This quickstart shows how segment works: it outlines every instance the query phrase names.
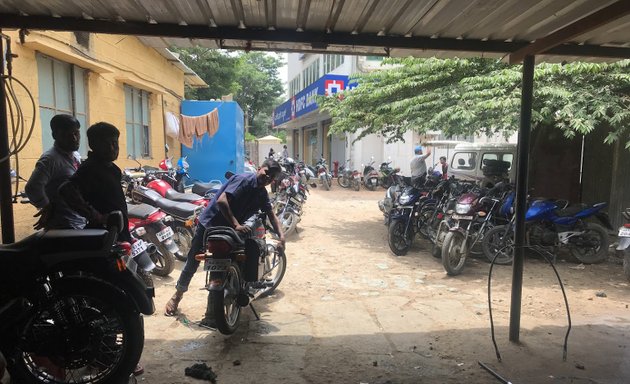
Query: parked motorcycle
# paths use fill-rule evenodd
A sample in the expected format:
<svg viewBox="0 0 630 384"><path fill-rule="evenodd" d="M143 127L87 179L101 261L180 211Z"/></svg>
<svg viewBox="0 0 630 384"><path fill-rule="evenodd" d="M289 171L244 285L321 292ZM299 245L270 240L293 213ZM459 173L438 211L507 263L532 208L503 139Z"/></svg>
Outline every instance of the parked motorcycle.
<svg viewBox="0 0 630 384"><path fill-rule="evenodd" d="M501 199L493 196L490 192L487 196L480 197L483 192L469 192L462 195L458 198L454 213L451 215L451 219L455 221L455 225L450 228L443 241L441 258L445 270L449 276L459 275L463 270L465 262L473 247L480 245L487 231L493 224L492 218L496 208Z"/></svg>
<svg viewBox="0 0 630 384"><path fill-rule="evenodd" d="M159 276L167 276L174 270L175 258L182 259L186 257L179 249L176 243L173 239L174 233L173 229L165 223L172 221L172 217L168 216L158 208L147 204L139 203L141 204L127 204L129 224L139 228L135 230L135 234L146 242L154 244L156 248L155 252L150 253L151 258L156 265L152 272Z"/></svg>
<svg viewBox="0 0 630 384"><path fill-rule="evenodd" d="M218 330L224 334L233 334L237 329L242 308L249 305L258 319L258 316L251 303L258 298L271 294L279 285L286 271L286 257L285 252L277 248L275 240L266 238L266 229L273 230L265 225L265 214L259 213L242 224L251 228L251 235L242 234L229 227L214 227L207 230L204 236L204 243L206 247L206 253L196 256L199 261L203 261L206 274L206 288L209 292L206 319L212 321ZM212 318L207 319L210 313Z"/></svg>
<svg viewBox="0 0 630 384"><path fill-rule="evenodd" d="M320 182L325 190L329 190L332 185L332 176L329 171L326 161L323 157L318 160L315 166L317 171L317 176Z"/></svg>
<svg viewBox="0 0 630 384"><path fill-rule="evenodd" d="M400 168L391 168L391 161L388 162L382 162L379 169L380 173L379 183L384 189L388 189L391 185L395 183L395 175L400 172Z"/></svg>
<svg viewBox="0 0 630 384"><path fill-rule="evenodd" d="M337 181L339 185L344 188L348 188L352 187L354 190L359 191L361 182L361 174L356 170L351 170L349 167L350 158L346 161L346 165L339 166Z"/></svg>
<svg viewBox="0 0 630 384"><path fill-rule="evenodd" d="M297 230L297 225L301 219L303 200L300 199L299 187L299 183L290 177L287 177L282 179L279 189L273 199L272 204L274 212L281 224L284 235L287 236L292 232Z"/></svg>
<svg viewBox="0 0 630 384"><path fill-rule="evenodd" d="M617 253L620 253L623 257L623 267L624 273L627 279L630 280L630 214L630 208L626 208L622 213L623 216L626 221L618 231L618 245L616 249Z"/></svg>
<svg viewBox="0 0 630 384"><path fill-rule="evenodd" d="M604 202L591 205L579 204L571 206L561 205L559 201L544 199L537 199L532 202L526 212L526 239L529 246L549 248L555 252L559 247L568 247L572 256L582 263L589 264L603 262L608 255L609 238L606 228L613 230L606 212L601 211L608 205ZM493 259L497 252L503 252L497 259L504 259L511 264L512 250L514 242L514 219L510 224L499 226L488 232L487 239L484 243L484 252L489 259ZM599 220L601 224L583 221L593 216Z"/></svg>
<svg viewBox="0 0 630 384"><path fill-rule="evenodd" d="M378 171L373 167L374 161L374 157L371 157L370 163L362 165L363 169L363 183L368 190L373 191L376 189L379 184L380 175Z"/></svg>
<svg viewBox="0 0 630 384"><path fill-rule="evenodd" d="M137 265L130 253L130 243L116 243L117 235L123 224L122 216L119 212L109 215L106 229L64 230L39 231L17 243L0 246L0 350L6 358L11 379L17 383L77 383L106 384L126 382L138 363L143 349L144 333L142 314L151 315L155 310L153 301L154 289L146 285L136 272Z"/></svg>

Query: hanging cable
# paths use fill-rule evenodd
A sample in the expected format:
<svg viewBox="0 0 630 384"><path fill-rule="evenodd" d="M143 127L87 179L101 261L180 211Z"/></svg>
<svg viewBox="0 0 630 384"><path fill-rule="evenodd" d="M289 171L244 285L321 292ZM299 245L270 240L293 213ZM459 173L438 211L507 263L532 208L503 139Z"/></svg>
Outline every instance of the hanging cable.
<svg viewBox="0 0 630 384"><path fill-rule="evenodd" d="M33 133L35 124L36 108L34 98L26 86L12 75L12 60L16 57L11 50L11 39L8 35L0 34L0 38L6 40L6 53L3 58L6 62L7 74L0 74L5 80L4 84L6 97L4 101L7 108L10 126L10 131L12 136L9 145L9 153L0 159L0 163L6 161L13 156L15 165L15 182L14 201L18 195L20 180L24 180L20 177L18 153L22 151L28 143ZM31 101L31 112L30 116L32 116L30 127L26 130L26 119L15 88L14 83L17 83L24 91Z"/></svg>
<svg viewBox="0 0 630 384"><path fill-rule="evenodd" d="M568 326L564 339L563 350L563 361L566 361L568 350L568 339L572 326L570 311L565 289L559 274L554 264L550 259L555 257L548 251L536 246L523 246L524 249L531 249L543 257L551 266L558 280L562 292L567 314ZM492 341L493 343L498 361L501 361L501 357L498 346L496 342L493 317L492 313L491 286L492 272L495 261L502 251L509 247L513 247L513 245L508 244L497 251L491 262L488 277L488 301L491 332Z"/></svg>

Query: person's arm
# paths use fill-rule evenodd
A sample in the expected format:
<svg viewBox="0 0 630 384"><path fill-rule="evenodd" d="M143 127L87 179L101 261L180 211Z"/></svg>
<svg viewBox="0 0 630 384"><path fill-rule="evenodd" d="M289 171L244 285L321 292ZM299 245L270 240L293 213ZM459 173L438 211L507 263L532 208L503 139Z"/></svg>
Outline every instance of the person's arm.
<svg viewBox="0 0 630 384"><path fill-rule="evenodd" d="M251 228L246 226L241 225L233 214L229 203L228 196L225 191L217 198L217 203L219 210L224 217L237 232L247 233L251 231Z"/></svg>
<svg viewBox="0 0 630 384"><path fill-rule="evenodd" d="M58 189L59 197L63 199L70 208L71 208L87 219L91 224L105 224L107 221L107 215L103 215L90 205L83 197L78 186L74 181L71 180L64 183Z"/></svg>
<svg viewBox="0 0 630 384"><path fill-rule="evenodd" d="M275 214L272 209L267 212L267 215L274 229L278 235L279 237L280 245L280 249L284 249L285 247L285 239L283 231L278 218Z"/></svg>
<svg viewBox="0 0 630 384"><path fill-rule="evenodd" d="M32 204L37 208L41 209L49 205L50 203L45 191L45 187L51 179L51 176L54 172L54 163L50 158L42 157L36 164L35 168L25 186L25 192L31 204Z"/></svg>

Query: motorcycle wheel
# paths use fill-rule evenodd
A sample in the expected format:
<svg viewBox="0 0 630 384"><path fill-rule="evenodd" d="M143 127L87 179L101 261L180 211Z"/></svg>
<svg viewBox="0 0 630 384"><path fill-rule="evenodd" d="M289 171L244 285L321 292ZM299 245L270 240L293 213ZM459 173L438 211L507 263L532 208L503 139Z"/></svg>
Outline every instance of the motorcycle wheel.
<svg viewBox="0 0 630 384"><path fill-rule="evenodd" d="M263 282L270 286L261 293L261 297L267 296L273 293L282 280L286 271L286 255L283 250L282 252L275 250L268 250L267 254L264 259L264 269L262 277Z"/></svg>
<svg viewBox="0 0 630 384"><path fill-rule="evenodd" d="M448 226L445 221L443 221L438 223L436 232L435 237L431 240L433 244L432 246L431 253L433 257L440 259L442 252L442 248L446 234L448 234ZM439 227L442 226L442 228Z"/></svg>
<svg viewBox="0 0 630 384"><path fill-rule="evenodd" d="M237 297L241 291L242 283L242 279L240 271L236 264L232 263L226 272L224 290L211 290L210 293L212 301L214 318L216 327L221 333L227 335L232 334L236 331L241 312L241 307L237 302Z"/></svg>
<svg viewBox="0 0 630 384"><path fill-rule="evenodd" d="M297 225L297 216L295 213L286 211L278 215L278 218L282 227L283 235L287 236L295 230Z"/></svg>
<svg viewBox="0 0 630 384"><path fill-rule="evenodd" d="M589 264L600 263L607 259L608 255L609 241L608 234L605 228L598 224L594 223L587 223L584 232L579 237L581 241L588 243L583 246L575 245L574 244L570 245L570 251L573 257L577 259L580 263Z"/></svg>
<svg viewBox="0 0 630 384"><path fill-rule="evenodd" d="M3 344L2 350L9 363L7 367L13 382L26 384L45 383L68 383L103 384L127 382L141 356L144 342L143 319L129 300L107 285L82 279L71 279L74 281L57 281L53 288L54 299L37 303L31 314L20 323L18 341L12 345ZM59 316L58 307L64 308Z"/></svg>
<svg viewBox="0 0 630 384"><path fill-rule="evenodd" d="M499 225L501 226L496 226L487 231L482 241L482 245L483 253L489 262L494 261L495 264L504 265L511 265L513 260L514 252L514 234L512 228L505 225Z"/></svg>
<svg viewBox="0 0 630 384"><path fill-rule="evenodd" d="M408 233L406 237L404 233L405 229L405 223L400 220L395 220L390 223L388 230L388 243L391 250L396 256L401 256L406 255L412 243L413 239L413 234ZM409 232L412 232L410 228Z"/></svg>
<svg viewBox="0 0 630 384"><path fill-rule="evenodd" d="M330 190L330 186L328 178L324 177L320 178L322 185L325 190Z"/></svg>
<svg viewBox="0 0 630 384"><path fill-rule="evenodd" d="M181 252L176 253L175 255L178 260L186 262L187 258L187 255L191 245L193 236L192 232L188 228L178 226L174 228L173 242L174 240Z"/></svg>
<svg viewBox="0 0 630 384"><path fill-rule="evenodd" d="M365 181L365 185L368 190L373 191L375 190L378 184L378 181L375 183L370 180L372 179L366 179Z"/></svg>
<svg viewBox="0 0 630 384"><path fill-rule="evenodd" d="M338 185L343 188L348 188L350 185L349 181L346 177L342 176L338 176L337 179Z"/></svg>
<svg viewBox="0 0 630 384"><path fill-rule="evenodd" d="M353 179L352 184L352 186L355 191L359 191L360 189L361 182L357 179Z"/></svg>
<svg viewBox="0 0 630 384"><path fill-rule="evenodd" d="M466 246L466 239L463 234L457 231L453 231L448 233L445 237L442 249L442 255L441 253L443 267L449 276L455 276L460 274L463 270L467 256L467 251L463 252Z"/></svg>
<svg viewBox="0 0 630 384"><path fill-rule="evenodd" d="M156 247L156 252L150 255L151 259L156 266L150 273L160 276L167 276L173 271L175 262L175 256L163 243L159 241L155 233L151 231L147 231L147 235L149 239Z"/></svg>
<svg viewBox="0 0 630 384"><path fill-rule="evenodd" d="M627 279L630 281L630 249L626 249L625 251L624 249L623 267L624 273Z"/></svg>
<svg viewBox="0 0 630 384"><path fill-rule="evenodd" d="M432 222L437 220L435 213L436 209L437 209L435 205L429 206L422 209L419 215L418 220L420 227L418 230L419 233L423 238L431 240L432 236L434 236L436 232L439 222L435 223Z"/></svg>

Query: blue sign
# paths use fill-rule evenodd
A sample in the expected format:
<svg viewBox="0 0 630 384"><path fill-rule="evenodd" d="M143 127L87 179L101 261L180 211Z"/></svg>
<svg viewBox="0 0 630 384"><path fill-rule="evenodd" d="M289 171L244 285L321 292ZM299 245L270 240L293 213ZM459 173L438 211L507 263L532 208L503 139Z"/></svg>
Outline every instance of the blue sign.
<svg viewBox="0 0 630 384"><path fill-rule="evenodd" d="M324 95L329 96L345 89L348 83L348 76L327 74L319 79L279 106L274 109L273 114L273 126L277 126L304 115L319 108L315 100L317 95Z"/></svg>

